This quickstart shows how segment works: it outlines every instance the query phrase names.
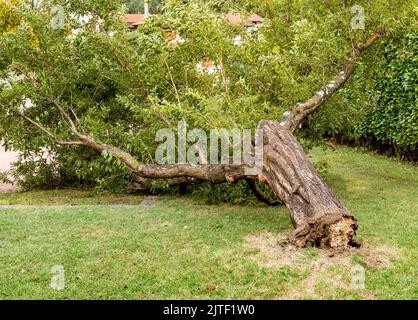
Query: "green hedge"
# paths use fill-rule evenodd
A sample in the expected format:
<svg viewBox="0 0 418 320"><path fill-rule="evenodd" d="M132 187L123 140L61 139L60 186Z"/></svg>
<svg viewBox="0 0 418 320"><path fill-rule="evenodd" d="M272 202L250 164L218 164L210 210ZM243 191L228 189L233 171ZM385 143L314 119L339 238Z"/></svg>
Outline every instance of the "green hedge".
<svg viewBox="0 0 418 320"><path fill-rule="evenodd" d="M305 135L318 138L329 137L335 137L340 142L366 146L388 155L407 156L410 160L415 159L418 154L418 49L418 33L416 27L409 27L403 33L381 42L361 60L358 62L356 73L349 81L324 107L321 111L314 115L310 127Z"/></svg>
<svg viewBox="0 0 418 320"><path fill-rule="evenodd" d="M385 62L384 67L376 78L374 87L371 94L376 102L372 109L355 128L361 137L373 137L379 141L391 143L400 147L412 150L418 148L418 37L417 33L411 33L406 35L403 39L388 41L385 45L385 53L384 51Z"/></svg>

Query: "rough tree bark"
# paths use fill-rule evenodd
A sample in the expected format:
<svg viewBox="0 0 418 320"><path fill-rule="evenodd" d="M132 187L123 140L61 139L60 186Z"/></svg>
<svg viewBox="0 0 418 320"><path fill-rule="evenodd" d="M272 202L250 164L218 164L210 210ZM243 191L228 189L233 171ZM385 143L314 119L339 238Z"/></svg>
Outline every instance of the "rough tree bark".
<svg viewBox="0 0 418 320"><path fill-rule="evenodd" d="M282 127L279 123L271 121L264 121L259 125L264 134L264 165L263 174L258 178L269 184L277 196L288 208L295 230L289 240L298 246L303 246L309 243L319 247L343 248L355 245L354 237L357 229L357 221L349 212L347 208L339 201L314 168L299 143L290 131Z"/></svg>
<svg viewBox="0 0 418 320"><path fill-rule="evenodd" d="M106 151L121 161L137 175L141 185L146 188L150 181L154 179L165 179L172 185L191 184L206 181L213 183L234 183L240 180L265 183L269 184L277 197L288 208L295 230L288 240L292 243L301 247L307 244L312 244L318 247L345 248L356 245L354 238L358 226L356 220L344 205L340 202L314 168L294 135L305 118L317 110L337 91L341 88L354 72L356 60L364 50L368 49L382 36L382 32L378 31L363 45L354 47L352 56L339 74L312 97L304 103L298 103L293 109L286 112L280 122L272 121L260 121L259 128L263 130L264 152L264 161L262 173L256 176L250 176L246 174L247 165L197 165L183 164L166 166L152 165L142 165L128 153L114 146L98 143L91 136L79 132L71 117L55 99L50 102L59 110L68 123L71 131L78 140L74 141L62 141L40 124L27 117L23 117L48 135L58 144L76 146L86 146L98 153ZM30 78L35 87L37 86L36 80ZM259 197L264 197L260 192Z"/></svg>

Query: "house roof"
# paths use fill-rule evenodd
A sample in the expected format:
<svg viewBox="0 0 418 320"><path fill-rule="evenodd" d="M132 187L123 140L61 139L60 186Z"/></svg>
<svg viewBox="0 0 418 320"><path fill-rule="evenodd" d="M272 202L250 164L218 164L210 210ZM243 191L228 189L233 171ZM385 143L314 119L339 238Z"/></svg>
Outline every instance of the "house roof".
<svg viewBox="0 0 418 320"><path fill-rule="evenodd" d="M246 26L251 26L254 24L262 23L264 20L260 15L254 14L250 15L246 21L243 21L243 19L240 15L236 15L228 13L229 14L225 14L225 17L230 23L234 24L238 24L242 23ZM127 23L130 27L135 27L143 23L145 19L145 15L143 14L125 14L125 19Z"/></svg>
<svg viewBox="0 0 418 320"><path fill-rule="evenodd" d="M265 20L262 17L256 14L253 14L244 22L245 26L251 26L252 24L256 24L261 23ZM240 15L236 15L228 13L229 14L225 14L225 17L230 23L235 24L242 23L243 21L242 17Z"/></svg>
<svg viewBox="0 0 418 320"><path fill-rule="evenodd" d="M241 17L237 15L231 14L227 13L229 14L225 14L225 18L231 23L235 24L236 23L240 23L241 21Z"/></svg>
<svg viewBox="0 0 418 320"><path fill-rule="evenodd" d="M257 14L253 14L249 17L249 21L256 23L261 23L265 20L262 17Z"/></svg>
<svg viewBox="0 0 418 320"><path fill-rule="evenodd" d="M130 25L132 25L136 26L143 23L145 18L145 15L143 14L126 14L125 17L126 22Z"/></svg>

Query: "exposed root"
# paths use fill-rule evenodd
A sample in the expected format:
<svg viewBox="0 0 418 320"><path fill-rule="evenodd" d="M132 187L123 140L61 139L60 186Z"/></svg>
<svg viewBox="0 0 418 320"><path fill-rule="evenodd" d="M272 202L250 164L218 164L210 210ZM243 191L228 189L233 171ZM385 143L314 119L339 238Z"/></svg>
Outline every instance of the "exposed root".
<svg viewBox="0 0 418 320"><path fill-rule="evenodd" d="M320 248L341 249L346 249L359 246L361 245L354 240L358 226L357 221L352 215L344 215L340 218L331 220L327 219L323 219L298 228L290 235L280 243L284 246L289 244L294 245L300 248L310 245Z"/></svg>

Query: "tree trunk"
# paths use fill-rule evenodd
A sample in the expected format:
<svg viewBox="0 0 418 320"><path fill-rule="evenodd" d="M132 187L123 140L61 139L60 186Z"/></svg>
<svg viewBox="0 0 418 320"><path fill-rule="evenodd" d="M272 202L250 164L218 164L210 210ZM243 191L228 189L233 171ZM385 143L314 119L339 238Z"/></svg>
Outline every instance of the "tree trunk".
<svg viewBox="0 0 418 320"><path fill-rule="evenodd" d="M345 248L355 245L354 238L357 228L357 221L349 212L347 208L339 201L317 172L309 160L302 147L290 131L283 128L278 122L264 121L259 123L264 135L264 163L263 174L259 179L269 184L277 196L288 208L295 230L289 240L298 246L303 246L310 244L320 247Z"/></svg>
<svg viewBox="0 0 418 320"><path fill-rule="evenodd" d="M207 181L217 184L222 183L235 183L240 180L251 180L269 184L277 197L288 209L295 230L288 240L292 243L300 247L310 244L318 247L345 248L355 245L354 237L357 229L357 221L349 212L347 208L338 200L310 162L302 147L292 133L276 121L261 121L259 127L263 133L264 154L263 169L261 174L255 176L246 174L247 165L199 165L181 164L168 166L148 165L141 165L129 154L115 147L95 142L92 138L84 135L77 134L83 143L100 152L105 150L121 160L135 172L141 180L148 182L152 179L163 179L175 185L188 184Z"/></svg>

